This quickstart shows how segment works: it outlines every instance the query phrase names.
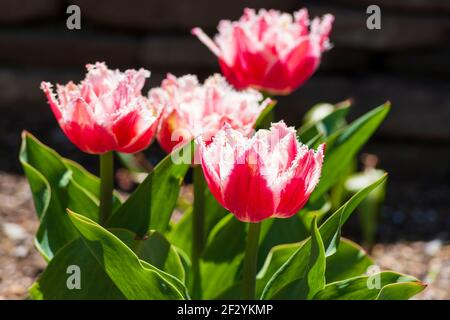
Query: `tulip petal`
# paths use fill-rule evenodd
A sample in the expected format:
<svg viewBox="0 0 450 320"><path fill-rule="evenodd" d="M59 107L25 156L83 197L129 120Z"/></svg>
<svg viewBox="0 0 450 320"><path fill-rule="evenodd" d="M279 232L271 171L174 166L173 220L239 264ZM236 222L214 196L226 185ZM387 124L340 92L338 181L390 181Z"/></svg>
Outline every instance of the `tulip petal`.
<svg viewBox="0 0 450 320"><path fill-rule="evenodd" d="M41 82L41 88L44 92L50 105L51 109L54 114L58 122L60 120L62 116L59 103L58 102L53 91L52 86L50 83L46 82Z"/></svg>
<svg viewBox="0 0 450 320"><path fill-rule="evenodd" d="M287 182L281 191L275 217L288 218L299 211L304 206L319 180L323 158L323 151L324 145L320 145L316 153L312 150L302 153L294 162L293 167L289 170L295 170L294 174Z"/></svg>
<svg viewBox="0 0 450 320"><path fill-rule="evenodd" d="M262 164L262 160L254 149L250 149L242 155L246 159L238 159L227 179L226 185L224 191L224 200L227 209L231 211L239 220L247 222L258 222L271 216L274 211L274 204L272 191L269 187L266 179L259 169Z"/></svg>

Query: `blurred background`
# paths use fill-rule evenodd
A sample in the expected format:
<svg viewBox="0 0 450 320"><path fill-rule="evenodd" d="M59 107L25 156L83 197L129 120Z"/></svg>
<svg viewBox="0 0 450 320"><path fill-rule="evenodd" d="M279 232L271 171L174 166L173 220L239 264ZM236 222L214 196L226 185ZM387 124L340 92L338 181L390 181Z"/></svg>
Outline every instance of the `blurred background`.
<svg viewBox="0 0 450 320"><path fill-rule="evenodd" d="M44 264L31 246L36 224L28 188L17 159L21 132L24 128L65 156L81 162L93 172L97 172L97 158L80 153L62 134L39 87L41 80L64 83L70 80L77 82L84 76L86 63L104 61L112 68L145 68L151 70L152 75L146 87L158 86L168 71L177 75L193 72L203 79L214 72L220 72L214 55L189 32L192 27L200 26L211 36L215 34L217 23L222 19L238 19L244 7L277 9L289 12L307 6L311 16L333 13L336 18L331 38L335 48L325 54L319 71L305 85L290 96L280 98L276 116L291 125L298 125L307 109L320 102L336 103L350 98L354 101L350 114L351 120L388 100L393 107L385 122L362 152L377 155L378 166L389 172L386 200L382 210L373 254L381 265L415 275L431 284L420 298L450 299L450 249L448 245L450 225L450 54L450 2L446 0L399 0L395 1L343 0L300 1L296 0L213 1L147 0L75 0L71 1L51 0L0 0L0 267L0 298L23 298L26 294L26 288L40 272ZM367 6L377 4L381 9L381 30L370 30L366 28ZM66 26L67 8L72 3L81 8L81 30L68 30ZM360 239L360 232L356 221L351 222L343 234L351 238ZM156 162L164 153L154 144L150 152L152 162Z"/></svg>

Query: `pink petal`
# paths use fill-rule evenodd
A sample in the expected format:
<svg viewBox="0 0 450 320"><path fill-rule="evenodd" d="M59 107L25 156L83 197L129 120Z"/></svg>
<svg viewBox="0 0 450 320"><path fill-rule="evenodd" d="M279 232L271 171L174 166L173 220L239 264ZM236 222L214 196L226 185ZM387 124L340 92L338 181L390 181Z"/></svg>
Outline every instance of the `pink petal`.
<svg viewBox="0 0 450 320"><path fill-rule="evenodd" d="M199 38L199 40L205 44L216 56L220 56L221 54L221 52L219 48L209 36L205 33L203 31L201 28L196 27L191 30L191 33Z"/></svg>
<svg viewBox="0 0 450 320"><path fill-rule="evenodd" d="M297 213L306 203L319 180L322 165L324 145L321 145L316 153L312 150L310 150L304 154L302 158L298 159L294 175L285 185L280 194L280 201L277 207L275 216L285 218L289 217Z"/></svg>
<svg viewBox="0 0 450 320"><path fill-rule="evenodd" d="M258 222L271 216L274 211L274 202L272 190L268 186L265 176L261 174L260 169L262 165L262 161L259 156L254 150L250 149L242 155L247 160L238 159L228 178L224 191L224 199L225 207L236 216L239 220L247 222Z"/></svg>
<svg viewBox="0 0 450 320"><path fill-rule="evenodd" d="M41 82L41 88L44 92L50 105L51 109L55 116L58 122L60 120L62 116L59 103L58 102L52 89L52 85L48 82Z"/></svg>

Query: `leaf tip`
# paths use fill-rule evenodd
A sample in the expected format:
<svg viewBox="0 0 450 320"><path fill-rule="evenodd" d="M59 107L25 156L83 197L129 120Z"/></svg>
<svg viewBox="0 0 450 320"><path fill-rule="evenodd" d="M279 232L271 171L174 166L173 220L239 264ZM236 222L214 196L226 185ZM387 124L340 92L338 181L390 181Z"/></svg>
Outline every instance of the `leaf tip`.
<svg viewBox="0 0 450 320"><path fill-rule="evenodd" d="M22 129L21 135L22 139L24 139L28 136L31 135L28 131L24 129L23 131Z"/></svg>

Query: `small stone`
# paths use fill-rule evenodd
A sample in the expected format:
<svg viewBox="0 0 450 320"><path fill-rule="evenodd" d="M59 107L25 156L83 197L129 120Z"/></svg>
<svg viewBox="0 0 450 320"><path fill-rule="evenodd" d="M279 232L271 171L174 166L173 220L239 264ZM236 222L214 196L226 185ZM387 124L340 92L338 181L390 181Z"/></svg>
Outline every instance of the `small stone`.
<svg viewBox="0 0 450 320"><path fill-rule="evenodd" d="M8 289L9 294L13 295L14 296L20 296L24 294L26 292L26 288L18 284L12 284Z"/></svg>
<svg viewBox="0 0 450 320"><path fill-rule="evenodd" d="M25 230L19 225L14 223L4 223L3 226L3 230L6 236L10 239L14 241L21 241L26 239L27 238L27 234Z"/></svg>
<svg viewBox="0 0 450 320"><path fill-rule="evenodd" d="M438 239L434 239L436 240L429 241L425 246L425 253L430 256L433 256L437 254L441 248L442 246L442 241Z"/></svg>
<svg viewBox="0 0 450 320"><path fill-rule="evenodd" d="M29 251L29 249L24 245L20 245L15 248L13 253L15 257L20 258L24 258L28 255Z"/></svg>

